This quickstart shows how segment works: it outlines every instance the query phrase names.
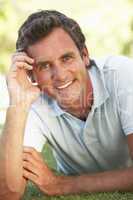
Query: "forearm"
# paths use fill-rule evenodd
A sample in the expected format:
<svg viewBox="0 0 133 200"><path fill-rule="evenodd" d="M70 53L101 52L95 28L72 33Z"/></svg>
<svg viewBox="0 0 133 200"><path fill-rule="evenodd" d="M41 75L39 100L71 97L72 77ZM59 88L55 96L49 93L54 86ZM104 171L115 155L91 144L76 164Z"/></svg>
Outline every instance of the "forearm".
<svg viewBox="0 0 133 200"><path fill-rule="evenodd" d="M105 172L92 174L86 174L78 176L63 176L59 177L59 181L60 189L57 193L60 195L67 194L89 193L96 192L104 192L123 191L133 191L133 168L127 168L127 169L112 171Z"/></svg>
<svg viewBox="0 0 133 200"><path fill-rule="evenodd" d="M5 126L0 140L0 189L3 189L3 193L4 193L4 189L8 191L14 192L18 191L23 188L24 180L22 174L23 173L22 164L23 139L25 124L25 123L27 116L27 109L26 107L16 106L12 106L8 108L7 113Z"/></svg>

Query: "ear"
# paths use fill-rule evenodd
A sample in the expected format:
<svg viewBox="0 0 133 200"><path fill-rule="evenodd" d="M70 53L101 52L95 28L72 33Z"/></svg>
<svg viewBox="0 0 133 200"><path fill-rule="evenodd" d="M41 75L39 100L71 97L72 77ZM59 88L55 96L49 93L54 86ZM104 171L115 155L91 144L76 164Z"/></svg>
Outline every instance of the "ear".
<svg viewBox="0 0 133 200"><path fill-rule="evenodd" d="M82 49L81 53L82 57L82 58L85 64L85 66L89 66L90 62L88 50L86 46Z"/></svg>

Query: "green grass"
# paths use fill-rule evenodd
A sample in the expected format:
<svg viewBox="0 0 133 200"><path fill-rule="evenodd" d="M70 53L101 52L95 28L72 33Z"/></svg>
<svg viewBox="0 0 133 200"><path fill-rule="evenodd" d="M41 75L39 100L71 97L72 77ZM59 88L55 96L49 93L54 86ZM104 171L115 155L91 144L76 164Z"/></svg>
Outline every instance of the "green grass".
<svg viewBox="0 0 133 200"><path fill-rule="evenodd" d="M133 195L129 193L125 193L121 194L117 193L100 193L98 194L82 195L72 195L68 196L52 197L47 197L43 195L35 194L34 196L32 193L32 197L28 197L24 199L26 200L30 200L28 199L33 200L133 200Z"/></svg>
<svg viewBox="0 0 133 200"><path fill-rule="evenodd" d="M123 193L118 192L108 193L101 193L91 194L73 195L66 196L54 197L49 197L40 192L32 183L29 183L26 189L26 191L22 200L133 200L133 193L127 193L121 192ZM43 151L43 156L44 156L47 163L51 168L56 169L56 164L54 158L53 158L51 150L49 146L47 144Z"/></svg>

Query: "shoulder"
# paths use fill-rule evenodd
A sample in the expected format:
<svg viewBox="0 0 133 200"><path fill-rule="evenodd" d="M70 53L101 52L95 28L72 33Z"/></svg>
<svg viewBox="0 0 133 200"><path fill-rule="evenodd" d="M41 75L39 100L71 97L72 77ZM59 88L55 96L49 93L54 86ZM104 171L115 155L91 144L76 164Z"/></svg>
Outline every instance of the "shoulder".
<svg viewBox="0 0 133 200"><path fill-rule="evenodd" d="M125 56L121 56L121 55L119 56L108 56L103 58L97 59L95 61L99 70L100 70L102 76L106 86L109 91L115 91L113 90L117 88L122 89L132 87L133 83L133 59Z"/></svg>
<svg viewBox="0 0 133 200"><path fill-rule="evenodd" d="M115 56L117 57L112 57L107 63L107 67L108 65L110 70L110 67L111 69L112 67L115 72L115 81L119 89L125 90L126 88L126 90L133 86L133 59L125 56Z"/></svg>
<svg viewBox="0 0 133 200"><path fill-rule="evenodd" d="M110 70L115 70L119 71L120 69L120 71L125 70L129 70L127 69L133 70L133 59L125 56L120 55L118 56L109 55L111 56L102 57L104 58L95 59L95 61L97 65L99 68L99 69L107 71Z"/></svg>

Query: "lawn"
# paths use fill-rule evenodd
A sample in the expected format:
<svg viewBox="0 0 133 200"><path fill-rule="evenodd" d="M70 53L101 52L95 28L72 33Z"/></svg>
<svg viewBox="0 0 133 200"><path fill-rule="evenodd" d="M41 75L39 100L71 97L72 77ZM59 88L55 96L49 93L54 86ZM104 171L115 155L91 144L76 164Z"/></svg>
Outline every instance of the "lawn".
<svg viewBox="0 0 133 200"><path fill-rule="evenodd" d="M66 196L54 197L49 197L41 193L32 183L28 183L25 193L22 200L133 200L133 193L122 193L118 192L110 193L103 193L91 194L73 195ZM46 162L52 169L56 169L56 164L54 158L53 158L51 150L49 146L47 144L46 146L43 150L43 152L42 152ZM0 124L0 129L1 131L2 127Z"/></svg>

